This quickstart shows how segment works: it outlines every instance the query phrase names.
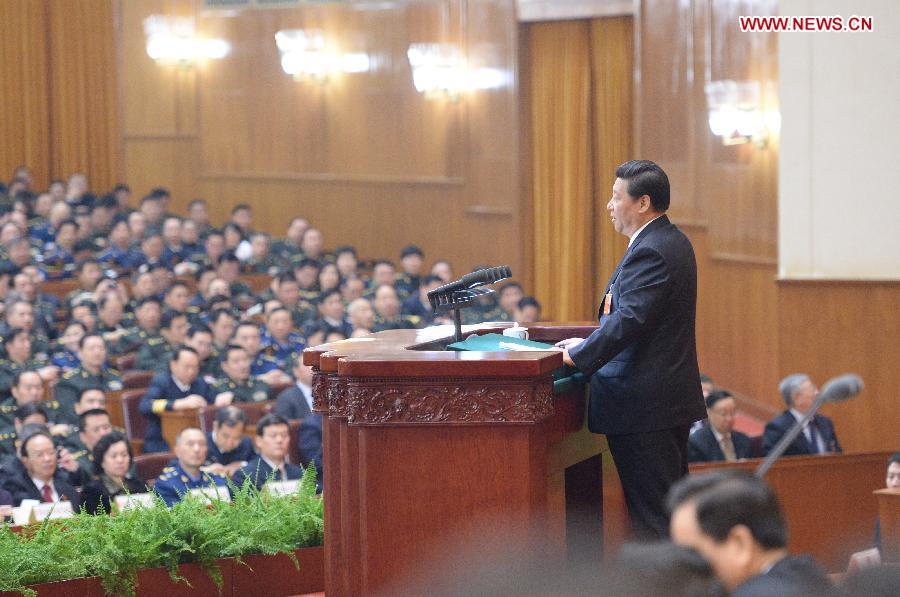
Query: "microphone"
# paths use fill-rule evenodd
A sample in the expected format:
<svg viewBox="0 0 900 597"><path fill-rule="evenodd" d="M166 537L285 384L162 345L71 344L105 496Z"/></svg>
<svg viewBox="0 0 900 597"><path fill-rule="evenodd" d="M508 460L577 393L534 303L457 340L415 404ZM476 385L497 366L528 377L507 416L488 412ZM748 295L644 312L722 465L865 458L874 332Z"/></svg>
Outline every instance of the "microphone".
<svg viewBox="0 0 900 597"><path fill-rule="evenodd" d="M811 420L824 402L841 402L852 398L859 394L865 386L861 377L855 374L848 373L831 379L825 383L809 410L793 426L772 449L766 458L755 471L755 476L762 479L770 469L802 431L805 425Z"/></svg>
<svg viewBox="0 0 900 597"><path fill-rule="evenodd" d="M511 277L511 269L507 266L499 266L497 267L480 269L465 275L453 282L446 284L428 292L428 297L431 304L432 308L436 308L443 302L438 299L453 293L495 283Z"/></svg>

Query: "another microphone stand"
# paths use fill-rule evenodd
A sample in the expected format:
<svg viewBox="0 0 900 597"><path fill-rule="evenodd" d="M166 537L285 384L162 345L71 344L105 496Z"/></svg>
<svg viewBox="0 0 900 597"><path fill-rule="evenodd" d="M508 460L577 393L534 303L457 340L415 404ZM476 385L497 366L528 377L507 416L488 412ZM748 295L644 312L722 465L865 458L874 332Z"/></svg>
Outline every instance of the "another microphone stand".
<svg viewBox="0 0 900 597"><path fill-rule="evenodd" d="M821 391L810 408L803 416L781 439L773 448L765 459L755 471L755 476L762 479L770 469L802 431L804 427L815 415L827 398L827 394Z"/></svg>

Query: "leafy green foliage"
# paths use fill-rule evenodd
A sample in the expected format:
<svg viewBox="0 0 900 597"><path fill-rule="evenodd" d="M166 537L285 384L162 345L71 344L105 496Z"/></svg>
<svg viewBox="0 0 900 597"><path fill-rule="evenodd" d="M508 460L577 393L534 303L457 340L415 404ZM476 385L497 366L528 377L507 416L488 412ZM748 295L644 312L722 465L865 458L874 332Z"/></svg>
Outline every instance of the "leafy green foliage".
<svg viewBox="0 0 900 597"><path fill-rule="evenodd" d="M146 568L166 567L174 580L182 580L176 574L180 563L198 563L221 586L221 572L216 564L216 559L257 554L275 555L282 552L293 558L294 549L322 545L324 536L323 502L315 493L317 473L311 463L304 473L298 494L291 496L276 496L260 491L247 479L241 488L231 485L232 501L218 501L208 506L203 499L188 495L170 509L158 497L150 507L141 505L113 516L78 514L73 518L47 521L36 527L28 528L20 537L6 526L0 530L0 591L20 591L29 596L28 585L88 576L102 576L104 588L110 595L133 595L137 571Z"/></svg>

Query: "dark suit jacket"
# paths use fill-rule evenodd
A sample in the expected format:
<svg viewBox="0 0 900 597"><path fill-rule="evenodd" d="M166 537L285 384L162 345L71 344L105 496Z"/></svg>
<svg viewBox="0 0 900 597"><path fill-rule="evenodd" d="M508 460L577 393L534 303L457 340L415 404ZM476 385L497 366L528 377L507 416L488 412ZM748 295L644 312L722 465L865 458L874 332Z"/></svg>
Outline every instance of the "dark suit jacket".
<svg viewBox="0 0 900 597"><path fill-rule="evenodd" d="M0 506L5 505L13 505L13 497L9 492L4 489L0 489Z"/></svg>
<svg viewBox="0 0 900 597"><path fill-rule="evenodd" d="M224 465L228 465L237 462L248 462L256 457L256 452L249 437L242 437L237 447L228 452L221 452L214 440L211 433L206 433L206 439L208 448L207 459L207 463L216 463Z"/></svg>
<svg viewBox="0 0 900 597"><path fill-rule="evenodd" d="M322 416L317 413L313 413L304 419L299 428L299 459L301 464L306 468L310 462L313 462L316 468L317 478L317 489L321 492L323 486L322 437Z"/></svg>
<svg viewBox="0 0 900 597"><path fill-rule="evenodd" d="M12 496L13 502L17 506L25 499L32 499L41 501L41 493L31 479L24 466L20 466L6 477L6 488ZM76 512L80 505L80 496L73 486L69 484L61 472L57 471L53 479L53 483L60 500L70 500L73 508Z"/></svg>
<svg viewBox="0 0 900 597"><path fill-rule="evenodd" d="M707 424L689 436L688 445L688 462L703 462L724 461L725 457L710 426ZM752 458L752 442L748 436L740 432L732 431L731 435L737 459Z"/></svg>
<svg viewBox="0 0 900 597"><path fill-rule="evenodd" d="M289 420L302 419L308 416L311 412L308 404L298 385L294 384L278 394L273 411L276 414Z"/></svg>
<svg viewBox="0 0 900 597"><path fill-rule="evenodd" d="M731 593L731 597L806 597L813 595L824 597L835 596L837 592L822 570L809 556L787 556L773 565L767 573L753 577L738 587Z"/></svg>
<svg viewBox="0 0 900 597"><path fill-rule="evenodd" d="M158 413L160 408L169 411L173 410L173 401L195 394L203 396L210 405L214 402L214 392L202 378L198 377L191 385L187 391L181 391L173 380L171 373L167 372L155 376L151 381L150 387L141 400L139 409L148 420L145 436L144 453L169 451L169 446L162 437L161 426L161 421Z"/></svg>
<svg viewBox="0 0 900 597"><path fill-rule="evenodd" d="M238 470L233 477L233 482L238 488L242 487L245 479L250 479L255 484L258 489L262 488L273 470L260 456L248 462L246 466ZM301 478L303 473L303 469L296 465L286 462L284 465L287 478L285 479L281 478L279 474L275 474L274 481L291 480L296 480Z"/></svg>
<svg viewBox="0 0 900 597"><path fill-rule="evenodd" d="M110 514L113 498L122 495L142 493L149 491L145 484L134 478L127 477L124 479L125 487L117 492L111 493L106 487L102 479L100 478L93 479L85 484L82 493L82 504L86 512L93 515L100 513Z"/></svg>
<svg viewBox="0 0 900 597"><path fill-rule="evenodd" d="M607 291L612 293L610 315L604 316L600 311L600 326L583 342L568 352L579 370L592 375L588 421L591 432L608 434L628 434L661 430L689 424L705 417L696 352L695 327L697 284L696 263L691 242L664 214L650 223L638 236L627 251L601 297L601 306Z"/></svg>
<svg viewBox="0 0 900 597"><path fill-rule="evenodd" d="M767 423L763 437L763 451L767 454L795 424L796 420L789 410ZM813 419L825 446L831 452L842 453L842 449L836 436L833 423L830 418L823 415L817 414ZM800 433L788 447L784 454L785 456L813 454L804 433Z"/></svg>

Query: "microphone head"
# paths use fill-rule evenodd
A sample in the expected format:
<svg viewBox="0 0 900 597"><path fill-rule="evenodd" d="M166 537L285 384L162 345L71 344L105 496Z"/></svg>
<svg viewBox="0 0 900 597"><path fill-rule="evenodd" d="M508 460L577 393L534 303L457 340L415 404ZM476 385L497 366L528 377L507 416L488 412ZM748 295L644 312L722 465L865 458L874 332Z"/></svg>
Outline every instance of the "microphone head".
<svg viewBox="0 0 900 597"><path fill-rule="evenodd" d="M848 373L831 379L825 383L821 390L820 394L824 402L839 402L847 400L854 397L862 391L864 387L864 383L859 375Z"/></svg>

